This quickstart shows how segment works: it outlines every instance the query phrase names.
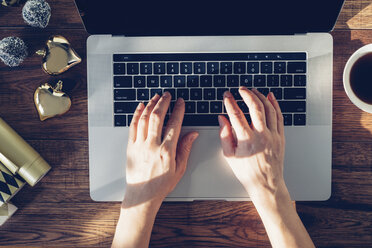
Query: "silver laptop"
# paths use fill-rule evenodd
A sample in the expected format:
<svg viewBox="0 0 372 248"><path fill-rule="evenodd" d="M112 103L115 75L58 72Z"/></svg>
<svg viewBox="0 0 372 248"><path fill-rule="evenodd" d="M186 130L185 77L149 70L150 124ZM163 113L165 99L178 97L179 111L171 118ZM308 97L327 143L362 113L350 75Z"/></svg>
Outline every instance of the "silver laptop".
<svg viewBox="0 0 372 248"><path fill-rule="evenodd" d="M214 1L210 0L164 1L112 1L108 2L76 0L77 5L87 30L90 34L87 43L89 150L89 178L91 199L98 201L122 201L126 187L125 172L128 129L134 109L140 101L146 102L156 93L170 91L174 98L183 97L186 102L186 111L182 133L197 129L200 135L193 147L187 170L183 178L166 200L171 201L213 200L249 200L248 195L223 158L219 141L217 115L226 114L222 102L222 93L228 89L236 96L238 103L249 119L248 109L241 101L237 92L239 86L255 87L264 94L272 91L279 100L284 115L286 140L285 169L285 180L293 200L302 201L327 200L331 194L332 99L333 41L329 31L333 28L343 3L335 0L325 1Z"/></svg>

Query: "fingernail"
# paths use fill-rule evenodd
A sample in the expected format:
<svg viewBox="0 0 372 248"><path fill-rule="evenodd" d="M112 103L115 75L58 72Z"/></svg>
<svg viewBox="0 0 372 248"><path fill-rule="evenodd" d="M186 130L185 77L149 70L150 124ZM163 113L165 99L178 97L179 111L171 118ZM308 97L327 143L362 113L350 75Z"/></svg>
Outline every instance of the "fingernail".
<svg viewBox="0 0 372 248"><path fill-rule="evenodd" d="M259 93L257 89L255 88L253 88L252 91L256 93Z"/></svg>
<svg viewBox="0 0 372 248"><path fill-rule="evenodd" d="M241 90L248 90L245 86L241 86L240 89Z"/></svg>
<svg viewBox="0 0 372 248"><path fill-rule="evenodd" d="M219 116L218 117L219 126L222 128L223 127L223 123L222 118L223 117Z"/></svg>
<svg viewBox="0 0 372 248"><path fill-rule="evenodd" d="M182 98L178 98L176 104L180 104L184 103L184 99Z"/></svg>
<svg viewBox="0 0 372 248"><path fill-rule="evenodd" d="M170 93L166 91L166 93L165 91L162 96L165 100L166 99L170 96Z"/></svg>
<svg viewBox="0 0 372 248"><path fill-rule="evenodd" d="M233 97L231 93L229 91L225 91L224 93L224 97L230 98Z"/></svg>
<svg viewBox="0 0 372 248"><path fill-rule="evenodd" d="M272 93L274 92L270 92L270 97L272 100L276 100L276 98L274 94Z"/></svg>
<svg viewBox="0 0 372 248"><path fill-rule="evenodd" d="M144 103L142 102L140 102L137 107L137 110L142 110L144 107Z"/></svg>
<svg viewBox="0 0 372 248"><path fill-rule="evenodd" d="M197 138L198 138L199 134L200 133L195 132L197 133L193 133L191 137L193 143Z"/></svg>

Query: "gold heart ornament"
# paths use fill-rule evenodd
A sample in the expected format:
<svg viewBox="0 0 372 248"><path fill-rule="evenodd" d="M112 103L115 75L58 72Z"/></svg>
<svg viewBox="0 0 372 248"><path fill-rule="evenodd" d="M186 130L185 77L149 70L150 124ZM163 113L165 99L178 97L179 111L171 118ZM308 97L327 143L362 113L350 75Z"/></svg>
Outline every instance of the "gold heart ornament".
<svg viewBox="0 0 372 248"><path fill-rule="evenodd" d="M47 40L45 49L37 51L36 54L43 56L42 65L43 70L47 73L51 75L58 75L64 72L75 65L80 63L82 60L79 56L74 50L71 46L67 39L62 36L57 35L51 37Z"/></svg>
<svg viewBox="0 0 372 248"><path fill-rule="evenodd" d="M43 121L49 118L65 114L69 110L71 106L71 102L70 98L67 94L62 91L63 82L59 81L54 88L50 84L46 83L37 88L34 94L34 100L36 108L39 114L40 120Z"/></svg>

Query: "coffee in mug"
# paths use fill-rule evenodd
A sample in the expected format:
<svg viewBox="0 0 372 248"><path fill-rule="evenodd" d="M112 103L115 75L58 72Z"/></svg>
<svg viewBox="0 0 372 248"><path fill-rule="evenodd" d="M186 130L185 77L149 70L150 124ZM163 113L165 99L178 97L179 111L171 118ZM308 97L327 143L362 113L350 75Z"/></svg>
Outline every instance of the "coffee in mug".
<svg viewBox="0 0 372 248"><path fill-rule="evenodd" d="M344 88L350 100L359 108L367 112L372 113L372 44L363 47L357 50L349 59L345 67L344 72L343 78L344 84Z"/></svg>

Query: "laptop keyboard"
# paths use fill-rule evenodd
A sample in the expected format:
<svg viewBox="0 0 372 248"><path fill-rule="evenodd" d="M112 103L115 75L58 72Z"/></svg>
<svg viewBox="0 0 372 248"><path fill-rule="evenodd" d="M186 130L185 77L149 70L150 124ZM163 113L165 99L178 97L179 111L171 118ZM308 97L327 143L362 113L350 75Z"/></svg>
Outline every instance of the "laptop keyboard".
<svg viewBox="0 0 372 248"><path fill-rule="evenodd" d="M239 86L245 86L249 89L255 88L266 96L269 92L273 92L279 103L284 116L284 126L301 126L306 125L306 78L307 58L305 52L295 53L208 53L166 54L113 54L113 74L114 126L129 126L135 110L139 102L147 103L156 93L161 94L166 91L170 92L172 96L170 109L165 121L167 121L177 98L182 97L185 101L185 113L183 126L218 126L217 115L227 115L223 103L223 93L228 90L233 94L238 104L250 122L249 111L239 94L238 90Z"/></svg>

